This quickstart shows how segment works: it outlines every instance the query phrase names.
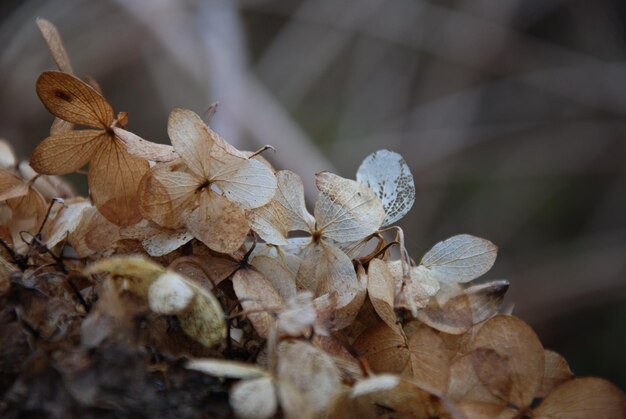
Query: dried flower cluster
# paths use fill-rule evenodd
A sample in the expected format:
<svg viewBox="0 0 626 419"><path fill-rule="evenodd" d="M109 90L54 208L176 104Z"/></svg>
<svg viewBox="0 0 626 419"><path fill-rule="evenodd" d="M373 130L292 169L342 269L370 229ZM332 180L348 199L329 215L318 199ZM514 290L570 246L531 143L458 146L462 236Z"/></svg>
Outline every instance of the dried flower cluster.
<svg viewBox="0 0 626 419"><path fill-rule="evenodd" d="M153 144L126 130L128 114L115 114L95 83L75 77L55 27L45 20L37 21L60 71L44 72L37 81L36 91L45 107L57 118L48 137L36 148L29 163L18 161L3 141L0 180L1 253L0 258L0 413L12 417L34 414L62 417L113 415L266 418L280 416L291 418L325 417L506 418L554 417L573 418L625 418L626 400L620 390L600 378L575 378L563 357L544 348L531 328L502 308L507 281L474 282L492 267L498 250L490 241L462 234L438 243L416 263L405 251L402 229L389 226L404 216L413 205L415 193L411 172L400 155L383 149L365 158L353 181L324 171L315 175L319 195L312 214L306 209L302 181L294 172L274 169L259 153L239 151L210 129L197 113L177 108L169 116L168 131L172 146ZM90 197L77 197L57 175L80 171L87 164Z"/></svg>

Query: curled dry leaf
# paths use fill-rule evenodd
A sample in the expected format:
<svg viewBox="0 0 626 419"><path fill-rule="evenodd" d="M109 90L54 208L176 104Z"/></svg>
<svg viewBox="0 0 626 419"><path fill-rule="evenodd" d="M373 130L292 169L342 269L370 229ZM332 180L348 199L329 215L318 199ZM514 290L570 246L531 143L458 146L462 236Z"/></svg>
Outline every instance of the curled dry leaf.
<svg viewBox="0 0 626 419"><path fill-rule="evenodd" d="M387 226L399 220L406 215L413 205L415 200L415 188L412 174L408 166L400 154L384 149L375 152L366 157L361 164L356 175L357 181L366 184L379 198L383 206L385 214L382 226Z"/></svg>
<svg viewBox="0 0 626 419"><path fill-rule="evenodd" d="M37 18L36 23L43 37L46 42L51 53L52 57L60 71L70 74L73 74L73 70L67 53L64 46L57 28L49 21L41 18Z"/></svg>
<svg viewBox="0 0 626 419"><path fill-rule="evenodd" d="M215 297L209 292L177 273L167 270L143 257L133 256L119 256L107 259L103 259L91 265L85 270L86 274L107 272L125 279L124 288L146 299L152 311L162 314L176 315L180 322L182 329L192 338L205 346L209 347L222 342L226 336L226 328L221 306Z"/></svg>
<svg viewBox="0 0 626 419"><path fill-rule="evenodd" d="M91 206L89 202L81 199L73 202L69 202L63 205L61 209L57 213L54 219L48 220L42 233L44 243L48 248L52 248L59 243L69 237L70 234L74 232L79 225L82 217L83 210Z"/></svg>

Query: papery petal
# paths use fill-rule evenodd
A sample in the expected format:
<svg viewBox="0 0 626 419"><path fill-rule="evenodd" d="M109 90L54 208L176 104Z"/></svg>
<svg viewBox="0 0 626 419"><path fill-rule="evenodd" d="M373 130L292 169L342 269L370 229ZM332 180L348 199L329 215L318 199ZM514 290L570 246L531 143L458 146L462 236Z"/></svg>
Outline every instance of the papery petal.
<svg viewBox="0 0 626 419"><path fill-rule="evenodd" d="M273 199L267 204L252 211L251 216L252 228L267 242L279 245L286 245L289 232L299 230L312 232L316 221L307 211L305 204L303 185L299 176L292 172L284 170L276 173L277 183L277 189Z"/></svg>
<svg viewBox="0 0 626 419"><path fill-rule="evenodd" d="M324 236L337 242L342 243L360 240L377 231L380 227L385 215L381 202L375 194L365 185L327 172L317 173L316 181L318 188L321 192L315 207L314 213L317 224L317 228Z"/></svg>
<svg viewBox="0 0 626 419"><path fill-rule="evenodd" d="M100 148L104 146L106 141L109 141L109 137L102 130L78 130L74 131L68 131L48 137L39 144L32 153L30 164L35 171L42 174L65 174L75 172L84 166L95 156L99 153Z"/></svg>
<svg viewBox="0 0 626 419"><path fill-rule="evenodd" d="M114 116L113 110L106 100L94 89L79 79L67 73L51 71L46 71L39 76L36 87L37 93L45 107L54 115L66 121L95 128L108 129L113 122Z"/></svg>
<svg viewBox="0 0 626 419"><path fill-rule="evenodd" d="M192 172L203 179L208 179L210 171L211 160L210 153L213 146L213 140L209 134L208 129L202 120L197 114L190 110L176 108L171 112L168 121L168 134L174 148Z"/></svg>
<svg viewBox="0 0 626 419"><path fill-rule="evenodd" d="M188 229L197 239L201 241L211 249L221 253L233 253L242 245L249 230L249 226L245 214L239 207L222 196L210 191L201 192L198 207L194 210L186 221L186 225Z"/></svg>
<svg viewBox="0 0 626 419"><path fill-rule="evenodd" d="M124 226L132 225L141 219L141 214L139 210L138 187L142 178L149 168L147 161L133 156L127 153L123 145L114 140L107 140L99 150L90 163L90 167L88 179L91 197L98 210L109 220L117 225Z"/></svg>
<svg viewBox="0 0 626 419"><path fill-rule="evenodd" d="M118 127L114 127L113 129L117 138L118 138L124 143L129 154L139 157L143 159L158 162L168 162L178 158L178 156L171 145L159 144L147 141L133 133Z"/></svg>
<svg viewBox="0 0 626 419"><path fill-rule="evenodd" d="M210 179L224 194L230 200L237 203L244 209L258 208L268 203L273 197L276 191L277 185L276 177L271 169L257 160L238 157L223 151L222 147L214 147L211 154L212 162Z"/></svg>
<svg viewBox="0 0 626 419"><path fill-rule="evenodd" d="M157 164L148 171L141 181L138 192L140 211L144 217L162 226L173 229L177 229L183 226L188 215L196 206L197 197L196 192L202 181L196 176L180 170L175 170L174 164Z"/></svg>

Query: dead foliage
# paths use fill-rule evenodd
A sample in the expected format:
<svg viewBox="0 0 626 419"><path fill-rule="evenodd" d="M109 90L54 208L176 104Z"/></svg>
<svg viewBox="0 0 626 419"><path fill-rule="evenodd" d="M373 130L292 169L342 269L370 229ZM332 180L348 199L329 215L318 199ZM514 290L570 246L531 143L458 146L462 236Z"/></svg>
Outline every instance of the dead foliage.
<svg viewBox="0 0 626 419"><path fill-rule="evenodd" d="M275 169L256 153L239 151L213 131L192 110L174 109L167 128L173 146L155 145L125 130L128 114L116 115L95 84L76 78L55 27L45 20L37 21L61 71L43 73L37 82L37 94L57 120L28 163L19 164L5 141L0 176L1 253L0 258L0 413L4 417L240 417L244 418L383 417L447 418L524 417L623 418L626 414L625 395L601 378L575 378L562 356L545 349L531 328L501 307L508 281L478 281L496 262L497 247L488 240L461 234L435 244L418 262L407 254L401 229L389 226L407 213L416 200L412 174L400 155L383 149L365 158L354 180L326 172L316 174L319 196L311 214L306 207L301 179L293 172ZM88 165L89 198L76 197L57 175L76 171Z"/></svg>

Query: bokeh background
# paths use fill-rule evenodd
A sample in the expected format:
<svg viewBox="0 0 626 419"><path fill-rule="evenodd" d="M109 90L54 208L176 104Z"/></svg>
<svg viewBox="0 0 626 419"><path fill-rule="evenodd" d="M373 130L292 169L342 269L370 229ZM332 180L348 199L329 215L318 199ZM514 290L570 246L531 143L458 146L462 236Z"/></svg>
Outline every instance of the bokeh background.
<svg viewBox="0 0 626 419"><path fill-rule="evenodd" d="M312 174L325 168L352 178L361 160L375 149L386 148L400 152L413 170L418 196L413 210L400 224L406 232L408 248L416 260L437 241L461 232L491 239L500 247L499 259L489 277L510 279L509 302L515 302L515 313L533 325L546 347L562 352L576 374L604 376L626 389L626 37L626 2L619 0L430 0L216 0L212 1L174 0L1 0L0 11L0 136L10 140L25 159L46 135L52 120L33 92L37 75L54 66L34 23L37 16L48 18L59 27L77 74L95 77L115 109L130 112L130 130L152 141L167 142L166 127L168 112L174 107L187 107L201 114L213 101L220 104L211 125L239 148L254 149L272 143L278 152L266 155L278 166L302 174L310 201L315 198ZM84 178L72 178L84 189Z"/></svg>

